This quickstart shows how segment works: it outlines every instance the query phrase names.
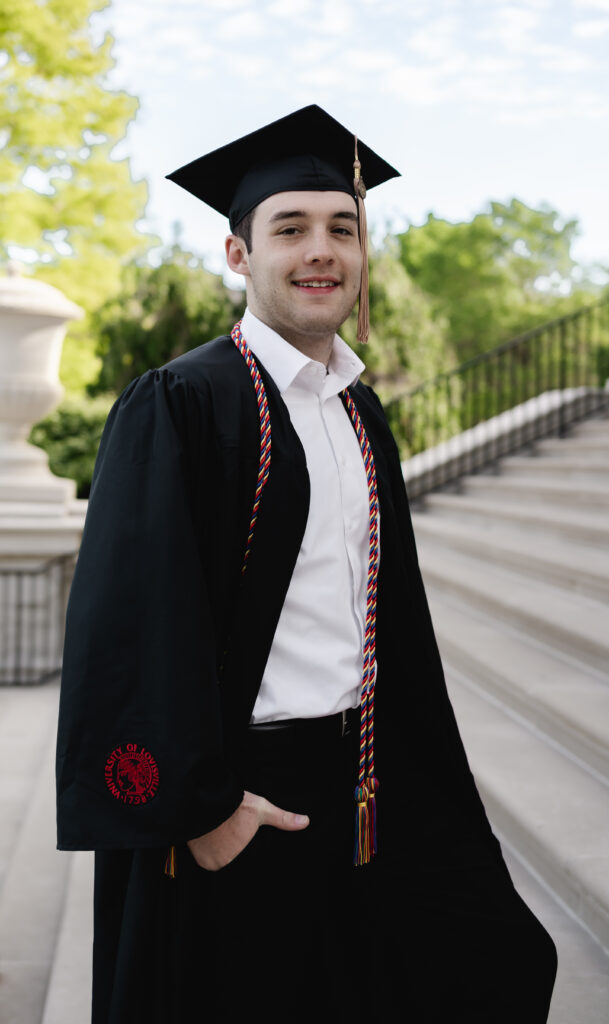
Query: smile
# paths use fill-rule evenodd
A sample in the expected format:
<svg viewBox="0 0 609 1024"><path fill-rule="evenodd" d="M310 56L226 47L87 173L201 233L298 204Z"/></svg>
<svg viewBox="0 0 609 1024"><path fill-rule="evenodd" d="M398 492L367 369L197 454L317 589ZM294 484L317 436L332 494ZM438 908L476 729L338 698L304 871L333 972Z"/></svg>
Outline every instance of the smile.
<svg viewBox="0 0 609 1024"><path fill-rule="evenodd" d="M338 282L330 281L312 281L308 282L291 282L295 285L300 288L334 288L338 286Z"/></svg>

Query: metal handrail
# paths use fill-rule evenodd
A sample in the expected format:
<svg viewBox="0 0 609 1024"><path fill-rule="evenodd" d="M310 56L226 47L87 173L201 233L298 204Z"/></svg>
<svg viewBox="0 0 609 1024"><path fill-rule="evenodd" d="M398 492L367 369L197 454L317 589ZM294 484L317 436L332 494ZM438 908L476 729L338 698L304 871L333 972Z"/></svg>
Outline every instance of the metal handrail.
<svg viewBox="0 0 609 1024"><path fill-rule="evenodd" d="M589 389L599 409L604 407L608 395L600 391L609 375L609 296L595 303L528 330L492 349L467 360L455 368L444 372L387 403L385 409L403 456L408 457L434 447L473 427L546 392L583 387ZM559 434L565 431L566 424L559 414L556 428ZM588 411L595 411L593 402Z"/></svg>

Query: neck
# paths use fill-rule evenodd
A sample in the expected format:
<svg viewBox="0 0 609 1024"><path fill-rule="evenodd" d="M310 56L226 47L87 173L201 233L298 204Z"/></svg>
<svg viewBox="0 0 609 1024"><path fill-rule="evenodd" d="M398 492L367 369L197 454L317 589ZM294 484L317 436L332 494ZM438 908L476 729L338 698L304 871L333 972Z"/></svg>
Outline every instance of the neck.
<svg viewBox="0 0 609 1024"><path fill-rule="evenodd" d="M301 334L280 322L272 321L253 308L248 302L250 312L274 331L286 342L311 359L319 362L328 367L333 347L335 334L324 331L317 334Z"/></svg>
<svg viewBox="0 0 609 1024"><path fill-rule="evenodd" d="M283 339L288 343L311 359L328 366L332 351L334 339L334 333L330 336L326 335L315 338L308 336L301 336L292 332L278 331Z"/></svg>

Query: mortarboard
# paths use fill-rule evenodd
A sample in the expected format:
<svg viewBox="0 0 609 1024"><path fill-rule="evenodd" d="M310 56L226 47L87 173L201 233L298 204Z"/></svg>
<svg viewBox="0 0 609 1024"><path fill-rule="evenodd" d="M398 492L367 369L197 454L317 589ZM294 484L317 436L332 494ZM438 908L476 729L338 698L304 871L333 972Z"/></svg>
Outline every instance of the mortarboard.
<svg viewBox="0 0 609 1024"><path fill-rule="evenodd" d="M189 163L171 173L167 177L228 218L231 230L264 199L283 191L343 191L353 196L358 206L363 263L359 305L358 340L367 340L368 329L367 231L363 199L367 190L396 176L400 173L316 104L312 104L296 111Z"/></svg>

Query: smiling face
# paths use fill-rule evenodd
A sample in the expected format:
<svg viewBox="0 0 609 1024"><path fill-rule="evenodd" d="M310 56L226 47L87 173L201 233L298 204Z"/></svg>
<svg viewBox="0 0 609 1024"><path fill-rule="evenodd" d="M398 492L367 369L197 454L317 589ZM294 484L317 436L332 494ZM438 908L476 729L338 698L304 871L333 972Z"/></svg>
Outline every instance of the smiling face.
<svg viewBox="0 0 609 1024"><path fill-rule="evenodd" d="M243 240L231 235L227 240L227 258L230 269L245 276L248 304L252 313L299 349L317 359L321 350L329 352L335 332L347 318L358 296L362 265L355 202L345 192L279 192L260 203L253 218L251 250L248 254Z"/></svg>

